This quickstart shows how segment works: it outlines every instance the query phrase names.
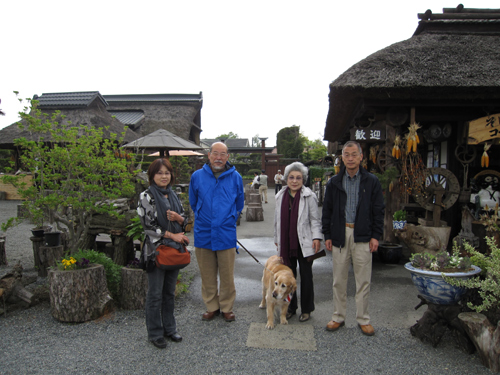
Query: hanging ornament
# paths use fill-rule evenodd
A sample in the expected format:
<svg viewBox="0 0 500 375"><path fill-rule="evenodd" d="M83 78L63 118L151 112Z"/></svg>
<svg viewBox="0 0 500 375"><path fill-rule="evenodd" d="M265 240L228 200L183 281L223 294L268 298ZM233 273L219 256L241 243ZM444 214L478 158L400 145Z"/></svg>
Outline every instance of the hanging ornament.
<svg viewBox="0 0 500 375"><path fill-rule="evenodd" d="M416 152L417 148L417 146L420 142L419 137L417 133L417 130L421 128L418 123L413 123L408 127L409 131L407 142L408 152Z"/></svg>
<svg viewBox="0 0 500 375"><path fill-rule="evenodd" d="M485 143L484 148L484 150L481 159L481 167L485 167L488 168L489 166L489 157L487 152L491 146L491 144L489 144Z"/></svg>
<svg viewBox="0 0 500 375"><path fill-rule="evenodd" d="M401 137L398 135L395 137L394 144L392 151L392 156L397 159L399 159L401 156L401 151L399 146L401 143Z"/></svg>
<svg viewBox="0 0 500 375"><path fill-rule="evenodd" d="M379 145L374 146L370 147L369 157L371 161L375 164L377 163L377 154L379 149Z"/></svg>

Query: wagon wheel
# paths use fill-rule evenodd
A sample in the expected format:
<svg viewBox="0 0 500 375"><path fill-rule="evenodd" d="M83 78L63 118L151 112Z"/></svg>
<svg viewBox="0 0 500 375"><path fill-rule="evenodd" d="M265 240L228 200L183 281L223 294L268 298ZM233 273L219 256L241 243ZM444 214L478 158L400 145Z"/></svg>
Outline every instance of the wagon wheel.
<svg viewBox="0 0 500 375"><path fill-rule="evenodd" d="M386 145L386 146L382 147L378 153L377 158L377 164L382 174L387 169L392 167L396 167L400 172L401 170L400 162L396 158L392 157L392 148Z"/></svg>
<svg viewBox="0 0 500 375"><path fill-rule="evenodd" d="M459 162L460 161L463 164L470 164L476 158L477 154L476 148L474 147L467 147L467 145L458 145L455 149L455 156Z"/></svg>
<svg viewBox="0 0 500 375"><path fill-rule="evenodd" d="M434 210L434 201L435 191L439 188L444 188L444 193L442 199L442 208L445 210L451 207L458 199L460 192L460 185L455 175L449 170L442 168L428 168L426 171L426 178L420 193L414 195L415 201L427 210L432 211Z"/></svg>

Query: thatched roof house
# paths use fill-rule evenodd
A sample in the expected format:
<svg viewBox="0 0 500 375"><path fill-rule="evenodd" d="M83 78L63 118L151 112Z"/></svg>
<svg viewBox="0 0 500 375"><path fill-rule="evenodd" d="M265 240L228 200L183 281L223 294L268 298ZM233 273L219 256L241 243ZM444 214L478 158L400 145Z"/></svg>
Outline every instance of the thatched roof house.
<svg viewBox="0 0 500 375"><path fill-rule="evenodd" d="M121 122L114 118L106 109L107 103L99 92L95 91L93 92L57 93L44 94L39 97L35 95L34 99L40 102L38 107L43 113L52 114L55 110L59 110L61 114L66 116L66 120L70 120L74 125L87 124L96 127L109 127L109 130L105 130L105 136L109 136L109 133L121 134L126 129L125 141L131 142L139 136L127 128ZM28 130L19 128L17 122L0 130L0 148L13 148L14 140L21 137L25 137L29 139L31 135Z"/></svg>
<svg viewBox="0 0 500 375"><path fill-rule="evenodd" d="M110 132L119 134L126 130L124 142L128 143L159 129L168 130L184 139L199 144L199 135L201 131L201 121L202 93L196 94L164 94L142 95L102 95L97 91L90 92L45 93L40 96L35 95L34 99L39 101L38 107L43 113L51 114L57 110L75 125L88 124L97 127L109 127L109 131L104 132L107 137ZM0 130L0 148L13 148L14 139L22 137L29 137L29 131L19 129L17 122Z"/></svg>
<svg viewBox="0 0 500 375"><path fill-rule="evenodd" d="M460 6L456 8L445 8L442 14L433 14L429 11L418 16L421 20L413 36L409 39L389 46L369 56L351 67L330 84L330 105L325 129L324 138L332 142L348 140L349 127L366 125L371 121L385 120L390 125L401 125L408 121L410 107L416 107L416 122L435 120L440 117L447 120L467 121L499 110L500 100L500 10L484 9L467 9Z"/></svg>

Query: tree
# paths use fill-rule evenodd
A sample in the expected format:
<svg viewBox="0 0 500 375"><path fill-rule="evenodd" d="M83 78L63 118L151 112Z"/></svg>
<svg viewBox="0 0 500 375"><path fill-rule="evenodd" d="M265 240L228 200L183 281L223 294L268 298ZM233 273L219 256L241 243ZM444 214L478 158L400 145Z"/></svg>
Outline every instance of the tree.
<svg viewBox="0 0 500 375"><path fill-rule="evenodd" d="M85 243L93 215L98 214L106 214L112 217L120 217L113 204L113 200L125 197L131 197L134 193L132 156L116 149L122 141L123 134L119 137L113 133L108 140L103 135L103 129L83 125L73 126L70 121L65 121L59 110L49 116L37 108L38 101L26 99L31 110L27 106L24 112L19 113L23 121L19 126L28 129L35 140L23 138L15 140L15 144L21 151L20 160L24 170L31 172L34 180L33 186L17 185L19 193L27 200L25 204L29 210L46 215L50 209L59 230L67 230L69 250L73 253ZM16 183L15 176L9 176L11 183Z"/></svg>
<svg viewBox="0 0 500 375"><path fill-rule="evenodd" d="M230 139L236 139L240 137L236 134L232 132L228 132L230 133L220 135L215 138L218 139L225 139L223 140Z"/></svg>
<svg viewBox="0 0 500 375"><path fill-rule="evenodd" d="M278 132L277 137L277 145L278 153L282 154L286 158L298 158L304 152L305 142L306 138L300 133L300 127L295 125L289 127L283 128Z"/></svg>
<svg viewBox="0 0 500 375"><path fill-rule="evenodd" d="M256 134L256 135L252 137L252 147L261 147L261 142L259 138L259 134Z"/></svg>
<svg viewBox="0 0 500 375"><path fill-rule="evenodd" d="M301 156L301 160L304 162L314 160L322 160L327 154L327 148L321 140L322 139L317 139L312 141L305 137L306 150Z"/></svg>

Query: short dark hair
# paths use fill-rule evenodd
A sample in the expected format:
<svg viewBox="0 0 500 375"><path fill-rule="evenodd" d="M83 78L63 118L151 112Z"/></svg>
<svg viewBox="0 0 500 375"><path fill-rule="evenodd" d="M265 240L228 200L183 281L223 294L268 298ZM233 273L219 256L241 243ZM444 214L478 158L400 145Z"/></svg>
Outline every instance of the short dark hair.
<svg viewBox="0 0 500 375"><path fill-rule="evenodd" d="M173 172L173 168L171 164L168 159L164 158L160 158L155 160L149 165L148 172L147 172L149 183L150 185L154 183L154 177L160 170L162 166L165 166L167 169L171 174L171 179L169 185L173 185L175 182L175 177Z"/></svg>

